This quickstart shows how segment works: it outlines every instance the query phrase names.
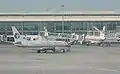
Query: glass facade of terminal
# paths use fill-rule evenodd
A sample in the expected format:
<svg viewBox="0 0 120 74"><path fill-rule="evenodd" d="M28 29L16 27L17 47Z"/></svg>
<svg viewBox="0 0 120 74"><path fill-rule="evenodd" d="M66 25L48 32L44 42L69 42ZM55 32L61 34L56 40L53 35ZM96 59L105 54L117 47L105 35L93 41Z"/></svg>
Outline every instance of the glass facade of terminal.
<svg viewBox="0 0 120 74"><path fill-rule="evenodd" d="M107 30L114 30L112 31L116 30L116 26L119 26L120 25L120 21L25 21L21 22L17 21L19 22L15 21L11 22L12 21L9 21L5 22L0 22L0 35L3 34L12 35L12 31L11 26L15 26L20 32L24 34L25 33L29 35L34 35L38 34L38 31L44 31L44 28L42 27L47 26L48 31L50 32L61 33L61 32L64 33L71 33L75 32L79 34L87 33L89 31L93 29L92 26L96 26L98 29L102 30L103 26L106 26L107 28Z"/></svg>

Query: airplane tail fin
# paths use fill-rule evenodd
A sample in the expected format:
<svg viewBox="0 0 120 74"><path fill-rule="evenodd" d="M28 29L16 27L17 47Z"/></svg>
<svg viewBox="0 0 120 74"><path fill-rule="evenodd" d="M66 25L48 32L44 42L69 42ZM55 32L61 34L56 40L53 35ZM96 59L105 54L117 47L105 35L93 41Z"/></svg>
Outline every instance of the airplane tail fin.
<svg viewBox="0 0 120 74"><path fill-rule="evenodd" d="M45 32L44 30L45 33L45 36L48 36L47 26L45 26L44 28Z"/></svg>
<svg viewBox="0 0 120 74"><path fill-rule="evenodd" d="M21 36L17 29L16 30L15 26L12 26L12 29L15 42L17 42L20 38Z"/></svg>
<svg viewBox="0 0 120 74"><path fill-rule="evenodd" d="M45 26L44 29L44 35L45 39L48 39L48 35L47 26Z"/></svg>
<svg viewBox="0 0 120 74"><path fill-rule="evenodd" d="M93 28L97 30L100 34L100 37L103 39L105 39L105 28L106 30L105 25L102 30L102 31L97 28L98 27L93 26Z"/></svg>
<svg viewBox="0 0 120 74"><path fill-rule="evenodd" d="M100 36L104 39L105 39L105 33L106 27L104 25Z"/></svg>
<svg viewBox="0 0 120 74"><path fill-rule="evenodd" d="M104 25L103 30L105 33L106 28Z"/></svg>

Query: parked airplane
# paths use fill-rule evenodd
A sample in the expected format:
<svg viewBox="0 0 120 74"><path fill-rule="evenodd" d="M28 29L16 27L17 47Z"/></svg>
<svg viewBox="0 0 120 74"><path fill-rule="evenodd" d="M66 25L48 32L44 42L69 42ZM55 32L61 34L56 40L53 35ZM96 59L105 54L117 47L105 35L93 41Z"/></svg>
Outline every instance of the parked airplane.
<svg viewBox="0 0 120 74"><path fill-rule="evenodd" d="M53 39L57 41L66 41L68 43L73 45L74 44L77 42L78 38L79 35L78 35L74 33L70 34L62 33L52 33L47 31L47 26L45 26L44 29L44 31L40 31L40 32L44 32L45 34L45 38L49 39ZM52 34L52 35L51 36L51 34ZM54 35L55 35L55 36L54 37Z"/></svg>
<svg viewBox="0 0 120 74"><path fill-rule="evenodd" d="M38 54L39 53L42 51L48 52L46 51L48 50L52 50L54 52L58 51L65 52L70 51L70 46L72 45L70 45L64 41L51 41L47 39L45 38L47 37L43 37L48 35L43 34L45 35L43 36L38 35L38 38L34 40L27 40L25 35L24 38L22 35L22 38L20 34L14 26L13 25L12 29L14 37L15 42L14 43L15 46L26 48L31 48L37 50Z"/></svg>
<svg viewBox="0 0 120 74"><path fill-rule="evenodd" d="M100 35L97 36L93 34L94 35L87 35L83 34L82 37L82 39L81 44L85 44L88 45L92 44L96 44L100 45L102 41L104 41L106 39L105 36L105 25L102 30L99 30L97 27L93 26L93 27Z"/></svg>

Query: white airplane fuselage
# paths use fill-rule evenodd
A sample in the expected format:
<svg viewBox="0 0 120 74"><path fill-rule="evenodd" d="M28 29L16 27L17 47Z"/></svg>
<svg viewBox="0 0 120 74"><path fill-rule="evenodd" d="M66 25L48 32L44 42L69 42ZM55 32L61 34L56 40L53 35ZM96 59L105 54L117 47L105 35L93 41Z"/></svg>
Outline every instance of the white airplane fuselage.
<svg viewBox="0 0 120 74"><path fill-rule="evenodd" d="M103 40L105 39L105 37L95 36L91 36L87 35L84 40L85 41L89 41L94 44L99 43Z"/></svg>
<svg viewBox="0 0 120 74"><path fill-rule="evenodd" d="M36 41L25 41L21 42L17 42L13 44L18 47L26 48L34 50L38 50L36 51L40 50L38 51L45 50L50 50L55 51L53 50L57 51L63 49L66 51L70 49L70 44L69 46L66 42L60 41L38 41L40 42Z"/></svg>

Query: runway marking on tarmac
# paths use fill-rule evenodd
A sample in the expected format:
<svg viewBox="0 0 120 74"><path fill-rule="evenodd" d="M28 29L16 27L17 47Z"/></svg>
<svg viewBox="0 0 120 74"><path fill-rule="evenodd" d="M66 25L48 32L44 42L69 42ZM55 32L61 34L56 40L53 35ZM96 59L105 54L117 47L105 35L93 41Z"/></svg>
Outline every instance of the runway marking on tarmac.
<svg viewBox="0 0 120 74"><path fill-rule="evenodd" d="M109 69L105 68L93 67L88 67L88 68L96 70L106 71L113 72L120 72L120 71L116 70Z"/></svg>

